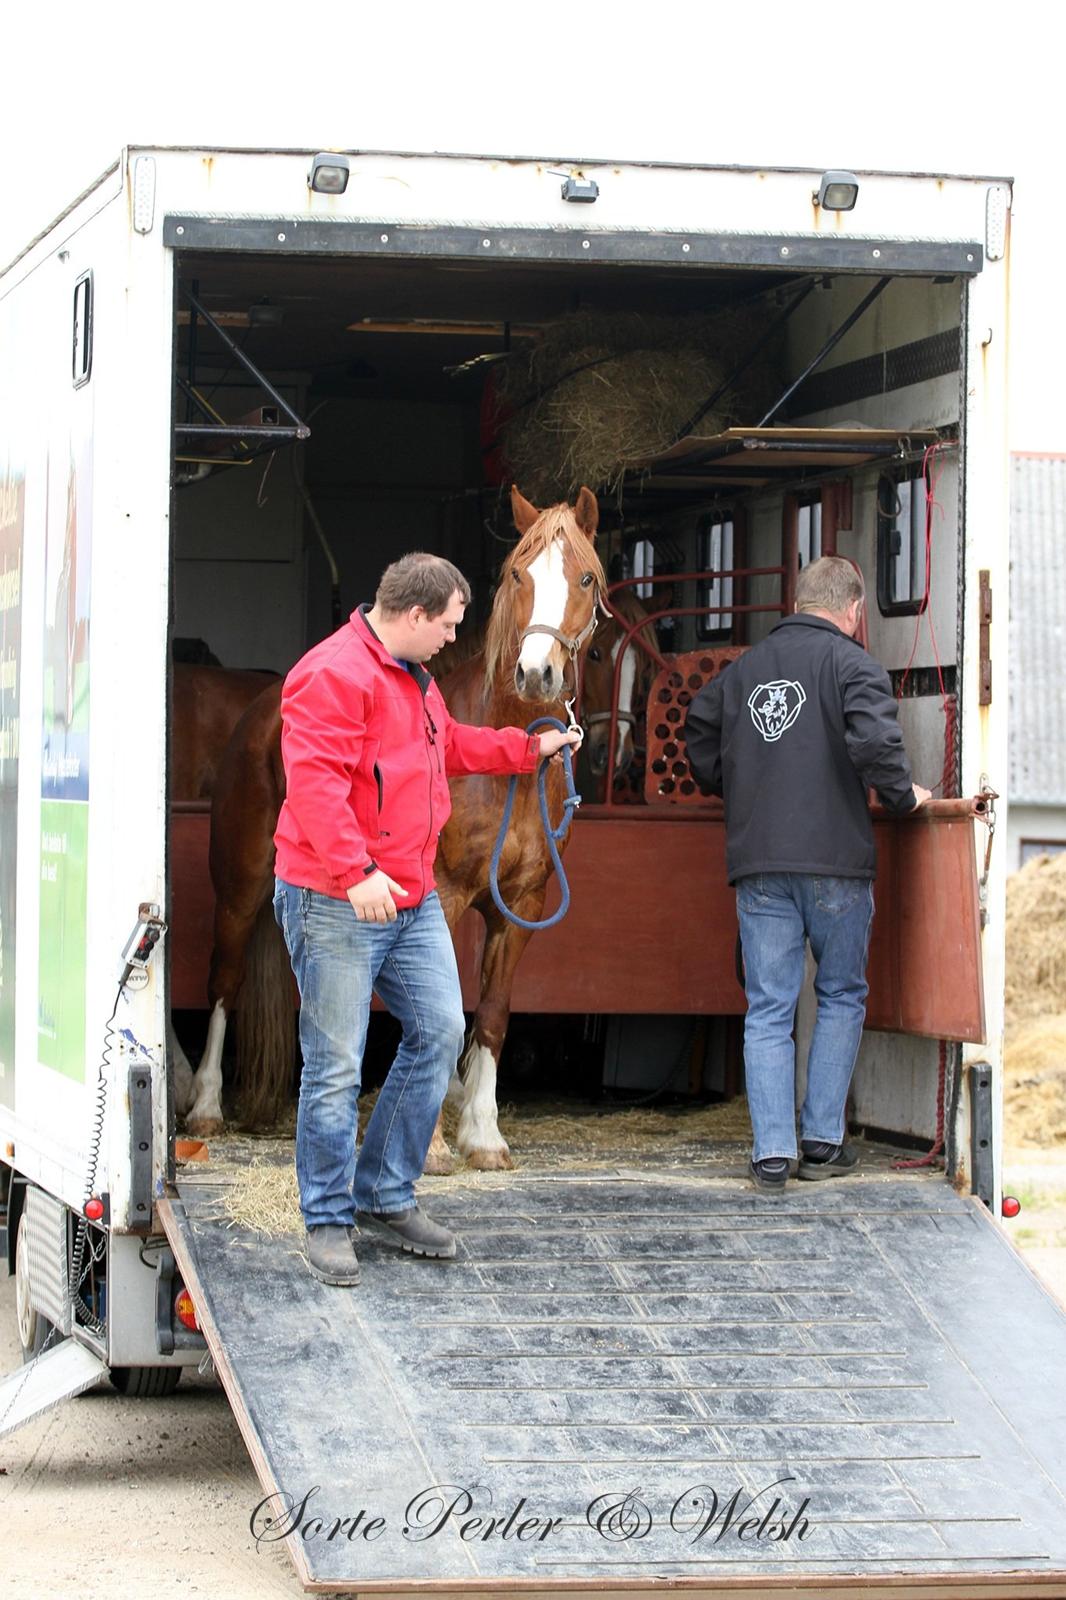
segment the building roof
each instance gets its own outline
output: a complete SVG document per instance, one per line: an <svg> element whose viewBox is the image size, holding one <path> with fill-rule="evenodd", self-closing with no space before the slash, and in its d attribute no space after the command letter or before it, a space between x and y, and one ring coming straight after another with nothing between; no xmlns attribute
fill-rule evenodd
<svg viewBox="0 0 1066 1600"><path fill-rule="evenodd" d="M1018 454L1011 457L1011 539L1009 676L1010 712L1010 798L1015 803L1066 805L1066 454Z"/></svg>

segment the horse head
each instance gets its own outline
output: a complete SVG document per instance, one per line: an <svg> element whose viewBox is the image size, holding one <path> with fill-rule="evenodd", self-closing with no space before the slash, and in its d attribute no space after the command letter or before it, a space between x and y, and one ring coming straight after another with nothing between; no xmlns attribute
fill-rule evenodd
<svg viewBox="0 0 1066 1600"><path fill-rule="evenodd" d="M639 627L636 634L629 634L629 623L642 623L648 614L640 599L621 589L610 597L611 612L602 618L593 634L584 662L581 701L581 721L586 731L585 752L592 774L603 777L607 769L616 669L618 676L618 696L613 719L617 724L614 773L623 772L633 759L636 711L653 673L653 659L636 643L638 635L657 648L654 631L649 624Z"/></svg>
<svg viewBox="0 0 1066 1600"><path fill-rule="evenodd" d="M576 685L579 664L599 618L598 603L607 583L594 543L599 511L594 493L582 487L573 507L563 503L539 511L513 487L512 508L520 539L504 564L486 639L486 672L491 681L505 663L512 673L514 690L523 701L544 705L558 700Z"/></svg>

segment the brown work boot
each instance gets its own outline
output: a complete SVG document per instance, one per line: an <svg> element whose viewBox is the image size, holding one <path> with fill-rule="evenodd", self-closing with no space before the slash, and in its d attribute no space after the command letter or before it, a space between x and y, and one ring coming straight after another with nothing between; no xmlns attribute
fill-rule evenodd
<svg viewBox="0 0 1066 1600"><path fill-rule="evenodd" d="M358 1285L360 1277L359 1264L354 1252L352 1237L354 1230L340 1225L323 1225L307 1229L306 1250L308 1265L313 1276L327 1285L353 1287Z"/></svg>
<svg viewBox="0 0 1066 1600"><path fill-rule="evenodd" d="M453 1259L457 1251L457 1241L454 1234L427 1216L417 1205L407 1210L393 1213L359 1213L359 1221L376 1225L378 1230L393 1237L404 1251L418 1256L436 1259Z"/></svg>

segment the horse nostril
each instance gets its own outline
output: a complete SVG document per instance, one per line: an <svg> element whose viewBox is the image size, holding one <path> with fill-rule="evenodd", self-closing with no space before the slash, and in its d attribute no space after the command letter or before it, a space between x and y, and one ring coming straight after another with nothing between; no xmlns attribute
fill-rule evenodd
<svg viewBox="0 0 1066 1600"><path fill-rule="evenodd" d="M520 693L524 689L525 683L525 671L521 664L516 665L515 678L516 687Z"/></svg>

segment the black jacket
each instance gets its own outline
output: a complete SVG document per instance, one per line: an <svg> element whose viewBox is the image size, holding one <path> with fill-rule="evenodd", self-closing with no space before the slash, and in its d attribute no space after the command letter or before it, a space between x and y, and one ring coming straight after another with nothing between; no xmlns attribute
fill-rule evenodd
<svg viewBox="0 0 1066 1600"><path fill-rule="evenodd" d="M913 784L887 673L860 645L824 618L800 612L782 620L769 635L703 687L692 702L686 724L687 754L694 777L725 800L728 881L756 873L789 871L823 875L874 877L876 860L866 789L871 786L887 809L901 814L914 808Z"/></svg>

